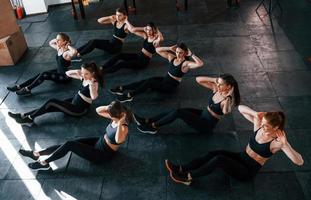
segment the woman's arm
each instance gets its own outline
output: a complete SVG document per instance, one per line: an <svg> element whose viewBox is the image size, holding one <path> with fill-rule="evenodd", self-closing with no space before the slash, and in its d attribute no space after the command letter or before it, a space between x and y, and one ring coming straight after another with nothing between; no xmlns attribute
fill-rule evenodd
<svg viewBox="0 0 311 200"><path fill-rule="evenodd" d="M126 115L127 114L123 114L123 117L118 121L118 125L115 137L115 141L120 144L121 143L125 141L128 133L128 129L127 124L125 119Z"/></svg>
<svg viewBox="0 0 311 200"><path fill-rule="evenodd" d="M261 122L264 112L257 112L253 110L249 107L244 105L239 105L238 108L239 111L246 119L254 124L254 130L256 130L260 128L261 124Z"/></svg>
<svg viewBox="0 0 311 200"><path fill-rule="evenodd" d="M186 71L190 70L188 69L193 69L198 68L203 66L204 62L197 56L188 49L188 55L190 55L190 57L194 60L192 61L188 61L185 66L186 69L187 67Z"/></svg>
<svg viewBox="0 0 311 200"><path fill-rule="evenodd" d="M213 92L216 92L217 90L216 82L217 78L210 77L206 76L199 76L197 77L196 78L196 82L200 85L209 89L213 90Z"/></svg>
<svg viewBox="0 0 311 200"><path fill-rule="evenodd" d="M277 141L281 142L282 144L282 145L281 149L292 162L299 166L303 165L304 161L300 153L299 153L291 147L292 146L288 143L285 132L280 130L277 133Z"/></svg>
<svg viewBox="0 0 311 200"><path fill-rule="evenodd" d="M171 53L169 52L171 51L175 52L174 48L175 49L176 49L176 45L169 47L160 47L156 48L156 52L162 57L168 59L170 62L173 58L175 56Z"/></svg>
<svg viewBox="0 0 311 200"><path fill-rule="evenodd" d="M102 17L97 20L99 22L97 23L104 24L111 24L109 23L113 24L116 20L116 16L114 15L110 15L112 16L108 16Z"/></svg>
<svg viewBox="0 0 311 200"><path fill-rule="evenodd" d="M90 82L89 87L91 99L94 100L98 97L98 82L96 82L93 80L91 81Z"/></svg>
<svg viewBox="0 0 311 200"><path fill-rule="evenodd" d="M77 53L77 50L73 47L69 45L67 46L68 50L69 51L66 51L63 55L63 57L67 60L71 60L73 56L74 57Z"/></svg>
<svg viewBox="0 0 311 200"><path fill-rule="evenodd" d="M77 70L70 70L66 71L66 75L69 77L76 79L82 80L83 78L81 75L81 70L79 69Z"/></svg>
<svg viewBox="0 0 311 200"><path fill-rule="evenodd" d="M111 117L108 111L108 105L106 106L101 106L96 108L96 110L97 114L101 116L106 118L111 119Z"/></svg>
<svg viewBox="0 0 311 200"><path fill-rule="evenodd" d="M161 42L165 41L164 40L163 34L158 30L160 29L157 29L157 37L153 42L153 43L155 47L159 47Z"/></svg>
<svg viewBox="0 0 311 200"><path fill-rule="evenodd" d="M55 39L57 38L53 39L49 42L49 46L57 50L58 50L57 39Z"/></svg>

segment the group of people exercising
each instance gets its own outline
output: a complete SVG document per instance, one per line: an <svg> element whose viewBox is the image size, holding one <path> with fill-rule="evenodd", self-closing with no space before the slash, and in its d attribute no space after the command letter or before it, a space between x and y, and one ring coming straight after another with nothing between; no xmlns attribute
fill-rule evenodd
<svg viewBox="0 0 311 200"><path fill-rule="evenodd" d="M201 133L211 133L219 121L236 107L243 116L254 125L254 131L245 150L237 153L223 150L212 151L185 164L180 165L165 159L165 165L173 181L187 185L199 177L207 175L219 168L228 174L240 180L248 180L254 177L269 158L281 149L291 161L297 165L302 165L304 161L301 155L293 149L287 140L284 129L285 125L285 115L282 111L270 112L257 112L244 105L240 105L240 96L238 84L234 77L229 74L223 74L217 77L200 76L196 77L196 83L212 91L212 95L207 100L207 106L201 109L191 108L173 109L148 118L140 116L131 111L122 103L128 101L132 101L134 96L149 90L161 93L173 93L180 84L184 75L192 70L203 66L203 61L196 55L183 43L163 48L160 43L165 39L159 29L151 22L145 27L134 27L128 20L124 10L117 8L115 15L99 18L98 23L103 24L113 24L113 36L111 40L95 39L76 49L72 47L69 36L63 33L59 33L56 38L50 41L50 46L56 50L57 68L40 73L21 84L17 84L7 87L8 90L22 96L32 95L31 91L46 80L50 80L58 84L65 84L76 78L81 81L81 86L74 96L65 100L51 99L38 108L25 113L15 113L9 112L8 115L23 125L32 125L36 117L53 112L61 112L71 116L79 117L85 115L93 102L98 96L98 89L103 86L103 74L116 72L122 68L137 70L146 69L155 53L168 60L169 66L167 73L161 77L154 77L124 85L119 85L109 91L116 96L117 100L112 102L108 105L95 108L98 115L111 120L102 137L90 137L67 141L61 145L55 145L40 151L20 149L20 154L36 161L27 165L33 170L45 170L50 169L49 163L65 156L68 152L72 152L85 159L95 163L103 163L113 158L121 144L125 142L129 131L128 126L131 122L135 122L139 131L145 133L154 134L163 126L173 122L177 119L183 120L188 126ZM81 61L84 55L93 51L95 49L100 49L114 55L104 65L99 67L94 63L85 63L81 65L81 69L67 70L73 60ZM125 39L130 32L143 38L142 50L137 53L122 53L122 47ZM44 155L49 155L48 159L40 159Z"/></svg>

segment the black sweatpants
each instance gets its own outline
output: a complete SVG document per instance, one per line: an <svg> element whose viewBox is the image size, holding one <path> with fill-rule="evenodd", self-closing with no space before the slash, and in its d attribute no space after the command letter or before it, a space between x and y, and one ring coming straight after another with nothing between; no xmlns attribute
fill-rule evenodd
<svg viewBox="0 0 311 200"><path fill-rule="evenodd" d="M222 169L226 173L231 176L239 180L248 180L254 177L258 171L262 166L254 160L250 159L245 159L246 153L238 152L238 153L221 150L217 151L212 151L203 156L193 160L187 164L181 166L183 171L188 171L193 179L210 174L212 172L216 169Z"/></svg>
<svg viewBox="0 0 311 200"><path fill-rule="evenodd" d="M120 40L115 38L110 40L105 40L97 39L91 40L84 45L78 48L77 50L81 56L91 52L92 51L96 48L107 52L111 54L115 54L120 52L124 43Z"/></svg>
<svg viewBox="0 0 311 200"><path fill-rule="evenodd" d="M22 88L26 87L30 90L41 84L46 80L50 80L56 83L67 83L72 79L69 77L65 75L67 74L64 74L58 73L56 69L52 70L45 71L33 77L19 85Z"/></svg>
<svg viewBox="0 0 311 200"><path fill-rule="evenodd" d="M54 98L49 100L39 108L23 114L25 115L23 116L28 116L28 115L33 119L37 117L46 113L55 112L62 112L71 116L78 117L83 115L87 113L88 108L87 107L83 107L76 105L75 105L71 102L72 100L72 98L64 100L62 100L54 99Z"/></svg>
<svg viewBox="0 0 311 200"><path fill-rule="evenodd" d="M98 137L89 137L85 138L82 138L65 142L63 145L55 145L48 148L39 152L40 155L51 155L48 159L44 160L48 163L54 161L63 157L69 152L72 152L81 157L92 162L96 163L100 163L108 160L112 158L112 156L116 153L106 144L104 145L105 149L101 150L95 148L95 145L100 138Z"/></svg>
<svg viewBox="0 0 311 200"><path fill-rule="evenodd" d="M143 93L149 89L162 93L168 93L172 92L176 89L179 84L180 83L168 75L164 77L154 77L146 79L136 82L126 85L125 85L121 87L125 90L130 90L130 94L133 96L137 94Z"/></svg>
<svg viewBox="0 0 311 200"><path fill-rule="evenodd" d="M121 53L116 55L107 61L102 67L102 71L105 73L112 73L117 71L122 68L123 68L136 69L134 70L141 69L147 67L150 61L150 58L146 56L142 53L136 53L138 54L132 53Z"/></svg>

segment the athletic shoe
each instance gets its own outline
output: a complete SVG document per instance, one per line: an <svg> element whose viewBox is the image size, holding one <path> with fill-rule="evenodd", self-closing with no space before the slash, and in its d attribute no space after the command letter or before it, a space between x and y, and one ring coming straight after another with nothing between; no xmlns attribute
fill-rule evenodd
<svg viewBox="0 0 311 200"><path fill-rule="evenodd" d="M16 92L17 95L22 96L30 96L31 94L31 90L25 89L27 88L23 88L17 91Z"/></svg>
<svg viewBox="0 0 311 200"><path fill-rule="evenodd" d="M20 149L19 152L20 154L26 157L28 157L36 161L37 159L38 161L39 156L37 156L33 155L33 151L29 150Z"/></svg>
<svg viewBox="0 0 311 200"><path fill-rule="evenodd" d="M157 129L152 126L152 125L147 123L143 123L143 124L137 126L137 129L143 133L146 133L153 134L157 133Z"/></svg>
<svg viewBox="0 0 311 200"><path fill-rule="evenodd" d="M134 113L132 114L134 122L139 126L140 125L145 123L145 119L136 115Z"/></svg>
<svg viewBox="0 0 311 200"><path fill-rule="evenodd" d="M12 92L15 92L21 89L19 86L15 85L10 85L12 86L8 86L7 89L8 90Z"/></svg>
<svg viewBox="0 0 311 200"><path fill-rule="evenodd" d="M118 86L118 87L110 89L109 92L115 95L123 95L123 90L121 86Z"/></svg>
<svg viewBox="0 0 311 200"><path fill-rule="evenodd" d="M32 126L34 123L33 119L32 119L28 116L24 117L15 119L17 123L22 124L20 125Z"/></svg>
<svg viewBox="0 0 311 200"><path fill-rule="evenodd" d="M8 113L8 117L9 116L12 118L17 119L21 119L22 118L22 114L20 113L13 113L9 111Z"/></svg>
<svg viewBox="0 0 311 200"><path fill-rule="evenodd" d="M133 96L132 96L128 93L126 96L124 93L124 95L116 97L118 98L116 99L122 103L126 102L131 101L133 100Z"/></svg>
<svg viewBox="0 0 311 200"><path fill-rule="evenodd" d="M165 165L168 171L171 173L175 172L176 173L182 173L182 167L179 165L175 165L167 159L165 161Z"/></svg>
<svg viewBox="0 0 311 200"><path fill-rule="evenodd" d="M49 164L43 165L39 162L32 162L34 163L30 163L29 162L28 167L34 170L49 170L51 168Z"/></svg>
<svg viewBox="0 0 311 200"><path fill-rule="evenodd" d="M188 175L188 173L181 173L171 172L170 175L171 178L174 182L186 185L190 186L189 185L191 184L191 180L189 180Z"/></svg>

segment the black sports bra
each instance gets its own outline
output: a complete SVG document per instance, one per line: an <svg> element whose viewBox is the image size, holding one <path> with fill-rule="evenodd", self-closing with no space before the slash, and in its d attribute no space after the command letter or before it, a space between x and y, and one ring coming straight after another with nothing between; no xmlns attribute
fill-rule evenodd
<svg viewBox="0 0 311 200"><path fill-rule="evenodd" d="M127 35L127 34L124 29L125 25L125 23L123 24L121 28L117 28L117 21L115 21L114 26L114 33L113 35L119 38L124 39Z"/></svg>
<svg viewBox="0 0 311 200"><path fill-rule="evenodd" d="M111 144L117 145L121 145L123 143L117 143L115 139L115 137L117 130L118 127L116 125L115 129L112 125L112 123L110 123L106 128L106 134L108 139ZM127 127L127 124L123 124L126 125Z"/></svg>
<svg viewBox="0 0 311 200"><path fill-rule="evenodd" d="M225 100L224 98L222 101L221 101L217 103L214 103L213 98L213 96L217 93L212 93L214 94L210 96L208 100L208 106L215 114L220 115L224 115L224 114L221 107L221 102Z"/></svg>
<svg viewBox="0 0 311 200"><path fill-rule="evenodd" d="M143 48L149 52L149 53L154 54L156 53L156 50L153 44L153 40L152 42L148 42L148 37L144 40L143 44Z"/></svg>
<svg viewBox="0 0 311 200"><path fill-rule="evenodd" d="M174 65L174 61L176 58L176 57L172 59L170 63L171 64L169 69L168 72L170 74L176 77L181 78L187 73L182 72L182 65L185 61L185 60L180 63L180 64L176 66Z"/></svg>
<svg viewBox="0 0 311 200"><path fill-rule="evenodd" d="M260 144L256 141L256 136L258 132L261 128L260 126L260 128L256 130L252 136L250 138L249 143L249 147L255 152L259 155L265 158L268 158L272 156L273 154L270 150L270 145L271 143L274 139L266 143Z"/></svg>

